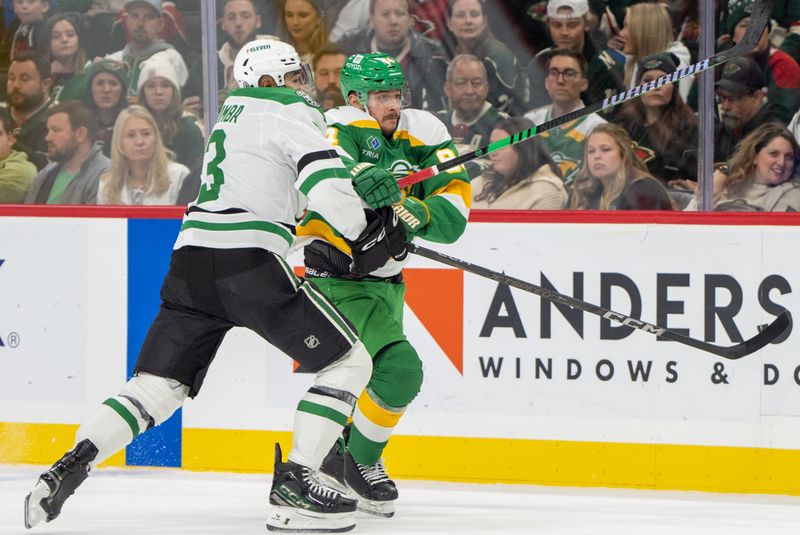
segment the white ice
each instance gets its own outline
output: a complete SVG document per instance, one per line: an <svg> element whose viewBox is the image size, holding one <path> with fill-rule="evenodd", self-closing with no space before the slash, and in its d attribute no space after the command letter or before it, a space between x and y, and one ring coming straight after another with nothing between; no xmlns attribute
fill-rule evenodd
<svg viewBox="0 0 800 535"><path fill-rule="evenodd" d="M385 519L358 514L355 533L383 535L474 534L589 535L800 535L800 498L783 496L715 494L708 493L441 483L400 480L400 498L395 518ZM267 496L270 475L189 472L171 469L97 469L66 503L59 519L27 531L23 525L23 500L43 467L0 465L0 534L120 535L215 534L266 534Z"/></svg>

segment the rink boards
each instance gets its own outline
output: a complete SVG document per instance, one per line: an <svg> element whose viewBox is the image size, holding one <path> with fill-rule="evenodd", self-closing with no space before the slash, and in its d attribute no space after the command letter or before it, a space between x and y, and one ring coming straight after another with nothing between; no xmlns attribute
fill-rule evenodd
<svg viewBox="0 0 800 535"><path fill-rule="evenodd" d="M406 329L425 364L423 389L401 422L384 457L391 474L403 478L800 494L800 355L794 330L785 339L739 361L730 361L547 303L535 296L415 256L407 266ZM131 370L141 341L158 307L158 292L179 225L180 210L129 211L125 210L29 209L25 212L0 208L0 462L48 463L70 446L76 426L97 404L116 392ZM800 284L799 227L792 215L759 214L679 216L643 214L474 214L463 239L453 246L424 244L474 263L628 314L638 310L642 319L724 346L752 336L785 308L800 316L796 287ZM200 395L164 425L142 437L110 463L240 471L272 471L272 442L281 441L288 450L294 407L312 380L250 332L236 329L227 335Z"/></svg>

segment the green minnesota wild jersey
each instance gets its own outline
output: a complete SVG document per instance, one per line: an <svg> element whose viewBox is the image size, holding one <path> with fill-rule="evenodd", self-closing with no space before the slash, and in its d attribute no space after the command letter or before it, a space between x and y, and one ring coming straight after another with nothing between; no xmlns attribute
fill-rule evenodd
<svg viewBox="0 0 800 535"><path fill-rule="evenodd" d="M369 162L388 170L399 179L419 170L455 158L458 154L453 142L444 124L429 112L413 109L401 110L398 126L391 139L384 138L377 121L364 111L352 106L344 106L326 111L327 139L336 148L346 165ZM429 216L428 222L415 235L430 241L445 243L452 243L460 237L466 226L471 198L471 189L468 177L462 165L404 189L404 194L423 203Z"/></svg>

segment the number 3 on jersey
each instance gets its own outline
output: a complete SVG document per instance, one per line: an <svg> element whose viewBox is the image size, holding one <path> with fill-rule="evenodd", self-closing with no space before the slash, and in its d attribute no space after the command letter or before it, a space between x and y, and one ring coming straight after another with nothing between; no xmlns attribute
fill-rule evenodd
<svg viewBox="0 0 800 535"><path fill-rule="evenodd" d="M215 130L209 138L204 161L208 162L205 168L205 172L201 178L201 185L197 203L201 203L218 199L220 189L224 181L224 173L219 166L226 156L224 145L226 135L224 131L220 130Z"/></svg>

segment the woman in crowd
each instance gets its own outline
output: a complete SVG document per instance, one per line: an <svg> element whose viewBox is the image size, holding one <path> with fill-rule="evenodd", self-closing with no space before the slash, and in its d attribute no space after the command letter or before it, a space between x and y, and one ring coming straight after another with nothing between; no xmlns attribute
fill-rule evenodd
<svg viewBox="0 0 800 535"><path fill-rule="evenodd" d="M99 123L99 128L97 134L97 142L101 144L105 155L110 158L112 136L115 123L119 113L128 106L127 96L127 69L125 64L112 60L101 60L91 65L86 71L86 87L83 100L89 110L97 116Z"/></svg>
<svg viewBox="0 0 800 535"><path fill-rule="evenodd" d="M193 115L183 112L182 101L177 73L170 62L151 59L144 62L138 81L138 94L144 107L151 113L157 124L164 146L174 154L174 160L190 169L196 169L204 157L204 139Z"/></svg>
<svg viewBox="0 0 800 535"><path fill-rule="evenodd" d="M479 177L472 181L473 201L472 208L486 209L531 210L554 210L563 209L567 202L567 195L559 168L549 155L544 144L538 136L520 143L491 152L489 156L492 165ZM510 117L498 123L490 135L489 143L493 143L520 131L530 129L534 123L523 117Z"/></svg>
<svg viewBox="0 0 800 535"><path fill-rule="evenodd" d="M183 165L169 161L156 124L151 114L143 106L133 105L121 112L115 125L112 141L111 169L101 177L97 200L99 204L151 205L168 205L177 204L178 196L185 179L189 174L189 170Z"/></svg>
<svg viewBox="0 0 800 535"><path fill-rule="evenodd" d="M698 121L693 111L683 100L674 84L666 84L624 104L615 122L623 126L634 142L636 151L646 164L650 172L667 187L694 191L697 179ZM648 83L676 72L678 61L676 57L668 53L646 56L639 65L636 84Z"/></svg>
<svg viewBox="0 0 800 535"><path fill-rule="evenodd" d="M613 123L605 123L596 126L586 140L583 166L576 176L572 189L569 205L571 209L628 210L672 210L673 206L669 196L663 185L649 173L644 163L639 159L634 151L631 139L623 128Z"/></svg>
<svg viewBox="0 0 800 535"><path fill-rule="evenodd" d="M87 61L85 51L80 41L81 17L76 13L62 13L53 16L47 20L45 27L45 35L49 37L49 46L48 50L51 66L51 75L53 87L51 94L54 101L81 100L85 91L86 83L84 69Z"/></svg>
<svg viewBox="0 0 800 535"><path fill-rule="evenodd" d="M719 195L714 206L715 210L733 211L768 211L773 212L800 211L800 146L788 129L780 123L774 122L760 126L742 140L727 165L715 171L714 178L715 194Z"/></svg>
<svg viewBox="0 0 800 535"><path fill-rule="evenodd" d="M279 11L278 30L278 36L281 40L290 44L297 50L303 63L310 65L315 54L329 44L328 35L328 30L324 13L319 0L281 0Z"/></svg>
<svg viewBox="0 0 800 535"><path fill-rule="evenodd" d="M489 88L488 101L499 110L508 113L522 112L524 108L523 95L520 87L521 79L515 56L508 47L494 37L489 27L483 0L449 0L447 8L447 30L444 39L444 45L450 60L458 54L469 53L481 58L486 69Z"/></svg>
<svg viewBox="0 0 800 535"><path fill-rule="evenodd" d="M678 59L678 69L688 67L690 60L690 52L684 44L675 40L672 21L666 7L661 3L638 3L627 8L623 27L616 40L617 44L627 56L625 67L625 82L628 87L633 87L638 76L637 72L639 64L643 58L652 54L667 52L674 54ZM690 90L692 81L691 77L687 77L679 82L680 95L685 101Z"/></svg>

